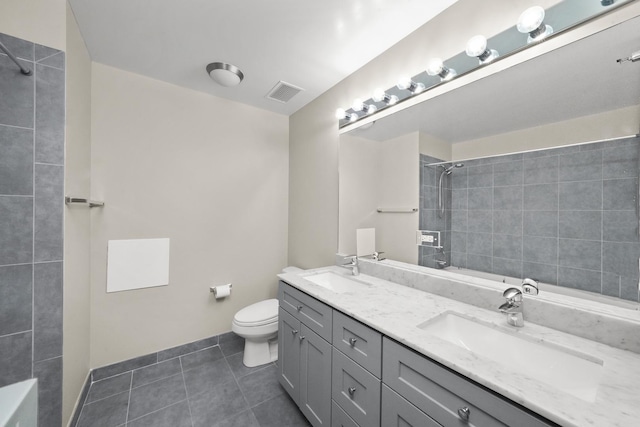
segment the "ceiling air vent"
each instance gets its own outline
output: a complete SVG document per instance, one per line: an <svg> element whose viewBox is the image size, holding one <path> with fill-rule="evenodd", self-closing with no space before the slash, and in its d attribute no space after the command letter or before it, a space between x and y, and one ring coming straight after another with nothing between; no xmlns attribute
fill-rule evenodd
<svg viewBox="0 0 640 427"><path fill-rule="evenodd" d="M303 89L282 81L279 81L271 90L266 97L277 102L286 103Z"/></svg>

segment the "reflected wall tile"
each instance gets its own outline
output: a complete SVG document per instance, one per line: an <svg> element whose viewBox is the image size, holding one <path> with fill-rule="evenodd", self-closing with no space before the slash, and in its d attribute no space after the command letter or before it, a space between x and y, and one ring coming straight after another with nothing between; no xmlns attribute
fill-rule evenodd
<svg viewBox="0 0 640 427"><path fill-rule="evenodd" d="M548 184L525 185L523 192L523 210L540 210L549 211L558 209L558 185L554 183Z"/></svg>
<svg viewBox="0 0 640 427"><path fill-rule="evenodd" d="M493 237L493 256L499 258L517 260L522 260L522 252L523 240L521 236L516 235L494 234Z"/></svg>
<svg viewBox="0 0 640 427"><path fill-rule="evenodd" d="M8 56L0 55L0 95L0 124L28 128L33 128L34 124L34 116L33 112L34 102L34 75L26 76L21 74L20 70L11 60ZM33 64L29 62L24 62L23 65L33 68Z"/></svg>
<svg viewBox="0 0 640 427"><path fill-rule="evenodd" d="M601 272L597 271L578 269L559 266L558 269L558 285L566 287L600 293L601 291Z"/></svg>
<svg viewBox="0 0 640 427"><path fill-rule="evenodd" d="M626 179L603 180L603 210L635 210L636 208L638 193L638 182L637 178Z"/></svg>
<svg viewBox="0 0 640 427"><path fill-rule="evenodd" d="M65 71L37 64L36 69L36 110L35 133L35 157L37 162L62 165L64 161L64 136L65 114L64 107Z"/></svg>
<svg viewBox="0 0 640 427"><path fill-rule="evenodd" d="M509 187L494 187L493 196L493 210L523 210L523 188L520 186L511 186Z"/></svg>
<svg viewBox="0 0 640 427"><path fill-rule="evenodd" d="M474 211L468 211L468 232L479 232L490 233L494 230L492 218L493 218L492 211L488 210L485 211L478 210ZM455 220L454 223L455 226Z"/></svg>
<svg viewBox="0 0 640 427"><path fill-rule="evenodd" d="M497 210L493 212L493 232L501 234L521 235L523 223L522 221L523 215L522 211L509 210L501 211Z"/></svg>
<svg viewBox="0 0 640 427"><path fill-rule="evenodd" d="M525 236L558 237L558 211L525 211L523 213L523 233Z"/></svg>
<svg viewBox="0 0 640 427"><path fill-rule="evenodd" d="M559 237L566 238L594 240L602 240L602 211L568 211L559 211Z"/></svg>
<svg viewBox="0 0 640 427"><path fill-rule="evenodd" d="M51 262L49 263L39 263L34 265L34 361L38 361L48 359L62 355L63 321L63 262Z"/></svg>
<svg viewBox="0 0 640 427"><path fill-rule="evenodd" d="M38 377L38 427L59 427L62 422L62 357L57 357L45 361L34 363L34 377Z"/></svg>
<svg viewBox="0 0 640 427"><path fill-rule="evenodd" d="M481 255L488 256L492 256L493 246L493 233L467 233L467 252L471 254Z"/></svg>
<svg viewBox="0 0 640 427"><path fill-rule="evenodd" d="M492 273L506 276L511 277L522 278L522 260L516 260L493 257Z"/></svg>
<svg viewBox="0 0 640 427"><path fill-rule="evenodd" d="M493 186L521 186L523 183L523 160L512 161L494 164L493 171Z"/></svg>
<svg viewBox="0 0 640 427"><path fill-rule="evenodd" d="M601 268L602 246L601 242L595 241L568 239L559 239L559 247L558 264L561 266L599 271Z"/></svg>
<svg viewBox="0 0 640 427"><path fill-rule="evenodd" d="M601 150L590 150L558 156L559 164L559 173L558 177L559 181L574 181L597 180L602 179L602 154Z"/></svg>
<svg viewBox="0 0 640 427"><path fill-rule="evenodd" d="M0 336L26 331L32 328L32 264L26 264L24 265L6 266L0 267Z"/></svg>
<svg viewBox="0 0 640 427"><path fill-rule="evenodd" d="M523 161L524 175L524 184L539 184L554 183L558 181L558 156L540 156L542 157L528 158Z"/></svg>
<svg viewBox="0 0 640 427"><path fill-rule="evenodd" d="M638 139L634 139L635 142L629 145L616 144L614 147L610 145L602 149L603 171L603 179L628 178L633 178L638 177L638 161L640 146Z"/></svg>
<svg viewBox="0 0 640 427"><path fill-rule="evenodd" d="M468 196L467 194L468 201L467 205L469 210L488 210L492 209L493 203L493 188L472 188L468 190Z"/></svg>
<svg viewBox="0 0 640 427"><path fill-rule="evenodd" d="M557 264L542 264L531 262L529 262L525 257L525 261L523 263L523 277L532 278L540 282L555 285L558 283L558 268Z"/></svg>
<svg viewBox="0 0 640 427"><path fill-rule="evenodd" d="M622 242L638 242L638 218L635 210L619 211L603 211L603 241Z"/></svg>
<svg viewBox="0 0 640 427"><path fill-rule="evenodd" d="M33 245L33 197L0 196L0 242L11 242L11 244L0 244L0 265L28 263L33 261L32 249Z"/></svg>
<svg viewBox="0 0 640 427"><path fill-rule="evenodd" d="M5 195L33 195L33 131L29 129L24 129L5 126L0 125L0 194Z"/></svg>
<svg viewBox="0 0 640 427"><path fill-rule="evenodd" d="M602 192L603 181L577 181L575 182L568 182L560 183L558 188L559 192L559 210L598 210L602 209L603 191Z"/></svg>
<svg viewBox="0 0 640 427"><path fill-rule="evenodd" d="M35 245L35 261L58 261L63 259L63 217L64 197L63 193L64 175L64 168L61 166L36 164L35 171Z"/></svg>
<svg viewBox="0 0 640 427"><path fill-rule="evenodd" d="M523 246L523 257L525 261L541 264L552 265L558 265L558 239L554 237L550 238L546 237L529 236L524 239Z"/></svg>

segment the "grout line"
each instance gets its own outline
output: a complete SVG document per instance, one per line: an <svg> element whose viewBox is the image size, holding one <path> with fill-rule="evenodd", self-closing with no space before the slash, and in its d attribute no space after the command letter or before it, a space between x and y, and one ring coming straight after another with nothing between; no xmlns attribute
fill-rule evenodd
<svg viewBox="0 0 640 427"><path fill-rule="evenodd" d="M129 422L135 421L145 417L149 415L154 414L161 411L171 407L179 404L185 402L188 404L188 399L184 399L179 401L163 407L152 411L141 416L134 418L130 420L127 417L127 421L126 423L121 425L121 426L125 426ZM193 427L193 423L192 422L192 427Z"/></svg>
<svg viewBox="0 0 640 427"><path fill-rule="evenodd" d="M132 392L133 372L132 370L131 372L130 383L128 399L127 410L125 421L125 426L128 422L130 409L131 398Z"/></svg>
<svg viewBox="0 0 640 427"><path fill-rule="evenodd" d="M66 165L62 164L51 163L43 162L34 162L35 165L55 166L63 167Z"/></svg>
<svg viewBox="0 0 640 427"><path fill-rule="evenodd" d="M4 335L1 335L0 338L10 337L11 336L20 334L24 334L29 332L33 332L32 328L31 330L26 330L12 333Z"/></svg>
<svg viewBox="0 0 640 427"><path fill-rule="evenodd" d="M183 384L185 388L185 394L190 418L191 426L194 427L193 422L193 417L192 415L190 402L188 390L186 386L186 381L184 375L184 370L182 365L182 361L179 357L180 369L182 374Z"/></svg>
<svg viewBox="0 0 640 427"><path fill-rule="evenodd" d="M35 166L36 158L36 125L37 87L36 83L37 77L37 73L34 60L32 71L33 97L33 112L32 159L33 163L32 176L32 236L32 252L31 256L32 272L32 299L31 303L32 315L32 345L31 358L32 364L31 379L34 375L35 343L35 318L36 314L35 299L35 266L33 265L35 262L35 256L36 212L36 170ZM35 61L35 44L32 44L32 52Z"/></svg>

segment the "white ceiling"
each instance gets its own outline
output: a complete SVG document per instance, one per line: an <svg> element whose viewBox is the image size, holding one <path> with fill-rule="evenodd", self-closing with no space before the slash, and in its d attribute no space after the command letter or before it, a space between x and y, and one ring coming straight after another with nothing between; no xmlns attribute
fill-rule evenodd
<svg viewBox="0 0 640 427"><path fill-rule="evenodd" d="M419 131L451 143L456 143L586 116L640 104L640 62L617 64L616 59L627 57L640 50L640 16L599 33L480 80L379 120L367 130L355 130L359 136L377 140L385 140L412 132Z"/></svg>
<svg viewBox="0 0 640 427"><path fill-rule="evenodd" d="M97 62L188 88L244 103L282 114L290 115L371 60L458 0L321 0L316 2L301 0L239 1L235 0L69 0L92 58ZM226 62L238 66L246 76L238 87L226 88L218 85L209 78L204 67L211 62ZM280 80L305 89L285 104L266 99L267 94Z"/></svg>

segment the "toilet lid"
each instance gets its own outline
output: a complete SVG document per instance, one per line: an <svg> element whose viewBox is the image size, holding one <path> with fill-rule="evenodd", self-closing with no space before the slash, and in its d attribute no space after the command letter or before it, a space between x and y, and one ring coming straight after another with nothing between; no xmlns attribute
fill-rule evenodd
<svg viewBox="0 0 640 427"><path fill-rule="evenodd" d="M234 317L234 321L239 325L250 325L257 326L266 324L276 322L278 317L278 308L279 304L277 299L269 299L248 306L238 311Z"/></svg>

